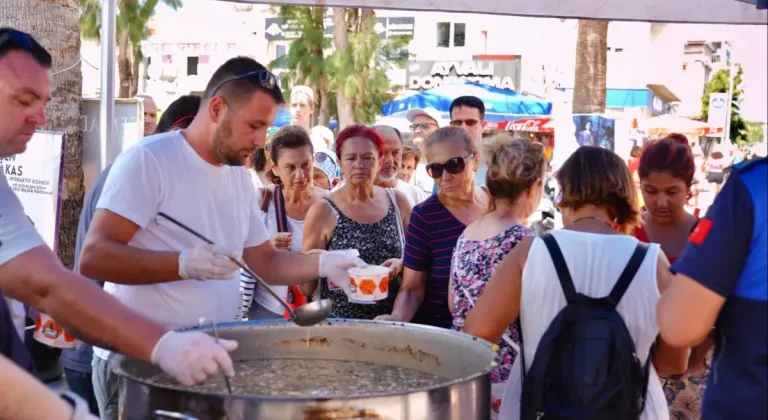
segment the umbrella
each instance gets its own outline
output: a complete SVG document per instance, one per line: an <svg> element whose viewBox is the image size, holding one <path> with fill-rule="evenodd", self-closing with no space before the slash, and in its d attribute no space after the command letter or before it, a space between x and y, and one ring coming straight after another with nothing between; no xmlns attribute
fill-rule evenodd
<svg viewBox="0 0 768 420"><path fill-rule="evenodd" d="M456 98L462 96L475 96L482 100L486 108L486 120L490 122L498 122L505 121L515 116L551 115L552 103L531 97L512 91L491 86L476 82L464 81L462 82L446 84L399 99L387 103L382 106L382 115L387 116L397 116L405 113L408 109L429 107L434 108L441 112L446 119L450 118L448 114L451 102Z"/></svg>

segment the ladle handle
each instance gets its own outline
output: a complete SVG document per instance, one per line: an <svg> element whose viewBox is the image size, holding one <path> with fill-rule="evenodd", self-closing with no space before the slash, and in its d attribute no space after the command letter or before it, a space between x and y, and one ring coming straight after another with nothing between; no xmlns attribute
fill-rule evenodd
<svg viewBox="0 0 768 420"><path fill-rule="evenodd" d="M292 320L296 319L295 313L291 307L280 296L276 294L268 284L251 270L248 266L237 259L229 258L234 262L244 271L255 280L274 297L278 300L283 307L287 310ZM210 245L215 245L212 241L190 227L163 212L159 212L158 215L168 220L198 238Z"/></svg>
<svg viewBox="0 0 768 420"><path fill-rule="evenodd" d="M154 413L155 419L161 420L166 419L172 419L193 420L198 420L197 418L191 415L175 412L163 410L155 410Z"/></svg>

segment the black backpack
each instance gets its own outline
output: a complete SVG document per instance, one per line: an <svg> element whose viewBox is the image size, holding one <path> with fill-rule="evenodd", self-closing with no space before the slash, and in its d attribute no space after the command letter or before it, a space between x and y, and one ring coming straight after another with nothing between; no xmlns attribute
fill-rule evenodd
<svg viewBox="0 0 768 420"><path fill-rule="evenodd" d="M525 374L525 360L523 355L523 388L521 402L521 420L637 420L644 409L649 372L650 359L643 365L636 355L634 343L624 322L616 307L636 274L648 250L648 246L640 242L609 296L602 298L593 298L577 292L559 246L552 235L542 236L551 256L568 304L553 320L539 343L531 369Z"/></svg>

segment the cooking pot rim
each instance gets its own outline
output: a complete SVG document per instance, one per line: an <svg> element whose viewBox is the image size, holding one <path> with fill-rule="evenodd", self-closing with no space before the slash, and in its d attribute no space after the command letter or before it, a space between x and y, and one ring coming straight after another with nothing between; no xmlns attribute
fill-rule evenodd
<svg viewBox="0 0 768 420"><path fill-rule="evenodd" d="M226 392L206 392L178 387L159 385L146 379L135 376L127 372L122 368L122 364L130 362L131 358L115 352L110 359L113 372L120 377L153 388L182 393L198 395L205 397L219 397L236 398L241 400L318 402L331 401L357 400L371 398L380 398L404 396L416 393L433 391L476 379L489 374L498 364L498 355L495 345L483 339L463 332L425 325L401 322L330 318L316 326L340 324L368 324L387 327L403 327L422 330L430 330L440 334L449 334L458 339L466 341L472 341L487 348L495 355L492 361L482 370L474 374L435 385L396 392L325 397L264 396L260 395L230 395ZM215 324L219 330L230 328L254 327L275 328L295 325L289 320L280 320L268 319L266 320L242 321L219 323ZM190 331L194 330L209 331L213 328L209 325L204 327L195 326L179 328L173 331Z"/></svg>

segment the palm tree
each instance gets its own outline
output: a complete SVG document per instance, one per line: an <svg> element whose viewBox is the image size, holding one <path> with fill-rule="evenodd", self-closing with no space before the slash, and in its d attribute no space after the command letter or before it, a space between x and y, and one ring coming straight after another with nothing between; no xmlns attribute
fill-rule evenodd
<svg viewBox="0 0 768 420"><path fill-rule="evenodd" d="M281 76L284 86L306 85L312 88L315 93L317 112L317 124L327 126L330 119L331 109L331 94L329 90L329 85L326 62L324 52L331 47L331 42L325 35L324 19L327 12L326 7L310 7L282 6L279 12L279 16L283 24L296 24L302 29L300 36L291 43L288 53L284 56L276 59L269 64L271 70L285 70Z"/></svg>
<svg viewBox="0 0 768 420"><path fill-rule="evenodd" d="M577 114L601 113L605 111L607 60L608 21L592 20L579 20L575 72L575 80L572 113Z"/></svg>
<svg viewBox="0 0 768 420"><path fill-rule="evenodd" d="M394 94L401 86L391 86L387 71L404 66L407 62L409 55L407 48L411 38L407 36L398 37L382 42L375 31L376 18L373 9L354 9L333 8L335 51L331 58L332 77L330 85L331 89L336 91L337 106L340 129L355 122L371 123L379 113L382 105L393 98Z"/></svg>
<svg viewBox="0 0 768 420"><path fill-rule="evenodd" d="M161 2L175 10L181 7L182 0L118 0L118 14L116 22L117 26L116 30L118 47L118 64L120 84L118 93L118 97L132 97L136 95L138 84L138 68L141 58L140 42L149 36L148 22L155 12L156 6ZM81 0L80 32L84 39L100 41L101 33L101 0Z"/></svg>
<svg viewBox="0 0 768 420"><path fill-rule="evenodd" d="M82 138L80 110L82 86L82 77L80 64L80 38L78 30L78 2L74 0L53 2L44 0L1 0L0 5L0 27L12 27L33 34L53 56L53 82L52 99L46 108L47 123L44 129L67 132L64 166L64 193L62 197L58 253L61 260L69 269L73 266L76 232L84 195L82 160Z"/></svg>

